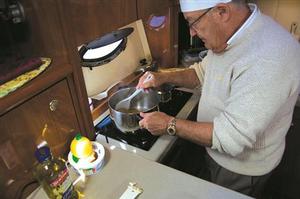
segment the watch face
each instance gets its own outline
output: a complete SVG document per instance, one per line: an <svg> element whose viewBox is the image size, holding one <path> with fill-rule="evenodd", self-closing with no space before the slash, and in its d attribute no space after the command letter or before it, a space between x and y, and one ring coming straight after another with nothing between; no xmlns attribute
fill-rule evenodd
<svg viewBox="0 0 300 199"><path fill-rule="evenodd" d="M169 135L175 135L176 131L175 127L173 126L169 127L168 127L167 131Z"/></svg>

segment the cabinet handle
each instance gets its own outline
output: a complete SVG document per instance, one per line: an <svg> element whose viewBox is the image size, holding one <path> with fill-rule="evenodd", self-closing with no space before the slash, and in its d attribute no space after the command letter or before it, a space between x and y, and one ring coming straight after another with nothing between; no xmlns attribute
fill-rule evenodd
<svg viewBox="0 0 300 199"><path fill-rule="evenodd" d="M55 111L57 109L59 102L60 101L55 99L53 100L49 103L49 108L51 111Z"/></svg>

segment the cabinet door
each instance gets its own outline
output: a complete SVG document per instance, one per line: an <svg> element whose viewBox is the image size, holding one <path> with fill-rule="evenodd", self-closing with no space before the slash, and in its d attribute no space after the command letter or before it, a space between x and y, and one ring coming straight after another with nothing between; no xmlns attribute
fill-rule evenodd
<svg viewBox="0 0 300 199"><path fill-rule="evenodd" d="M61 8L63 20L64 20L65 24L66 31L70 31L70 34L74 39L77 46L95 39L130 23L136 21L136 0L91 0L87 1L77 0L65 0L59 2Z"/></svg>
<svg viewBox="0 0 300 199"><path fill-rule="evenodd" d="M29 171L35 161L34 152L36 145L43 139L47 141L54 155L59 156L57 155L65 156L69 150L70 142L79 129L78 121L75 113L71 96L69 90L67 80L64 79L43 92L22 104L1 117L0 120L1 133L0 140L0 184L6 184L9 179L17 180L24 179L24 175Z"/></svg>
<svg viewBox="0 0 300 199"><path fill-rule="evenodd" d="M138 8L138 18L142 19L145 26L145 29L149 45L152 55L153 59L157 61L160 67L172 67L177 66L178 58L178 12L178 5L174 2L166 0L157 0L151 1L145 0L141 0L137 2ZM154 17L161 17L164 16L165 20L164 25L160 26L160 28L154 28L150 26L152 19L154 22Z"/></svg>

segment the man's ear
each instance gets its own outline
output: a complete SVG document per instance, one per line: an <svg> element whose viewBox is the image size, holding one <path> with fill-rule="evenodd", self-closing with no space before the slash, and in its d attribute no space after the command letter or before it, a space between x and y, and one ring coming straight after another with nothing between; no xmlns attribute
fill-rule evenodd
<svg viewBox="0 0 300 199"><path fill-rule="evenodd" d="M229 21L230 18L232 13L231 7L227 4L223 3L220 3L216 5L214 9L215 9L215 18L216 16L219 20L220 21L225 22Z"/></svg>

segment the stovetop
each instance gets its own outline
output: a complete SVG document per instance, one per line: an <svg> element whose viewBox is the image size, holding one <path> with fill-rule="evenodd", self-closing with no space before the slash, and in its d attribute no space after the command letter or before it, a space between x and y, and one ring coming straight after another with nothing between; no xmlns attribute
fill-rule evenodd
<svg viewBox="0 0 300 199"><path fill-rule="evenodd" d="M116 127L114 123L108 115L99 123L95 126L96 132L105 136L106 138L106 142L109 143L108 137L119 141L125 144L128 144L132 146L137 147L144 150L149 151L154 143L155 143L159 136L155 136L145 129L140 129L134 132L123 133ZM167 102L159 104L159 110L172 116L176 116L182 108L192 95L192 93L174 89L172 92L172 99Z"/></svg>

